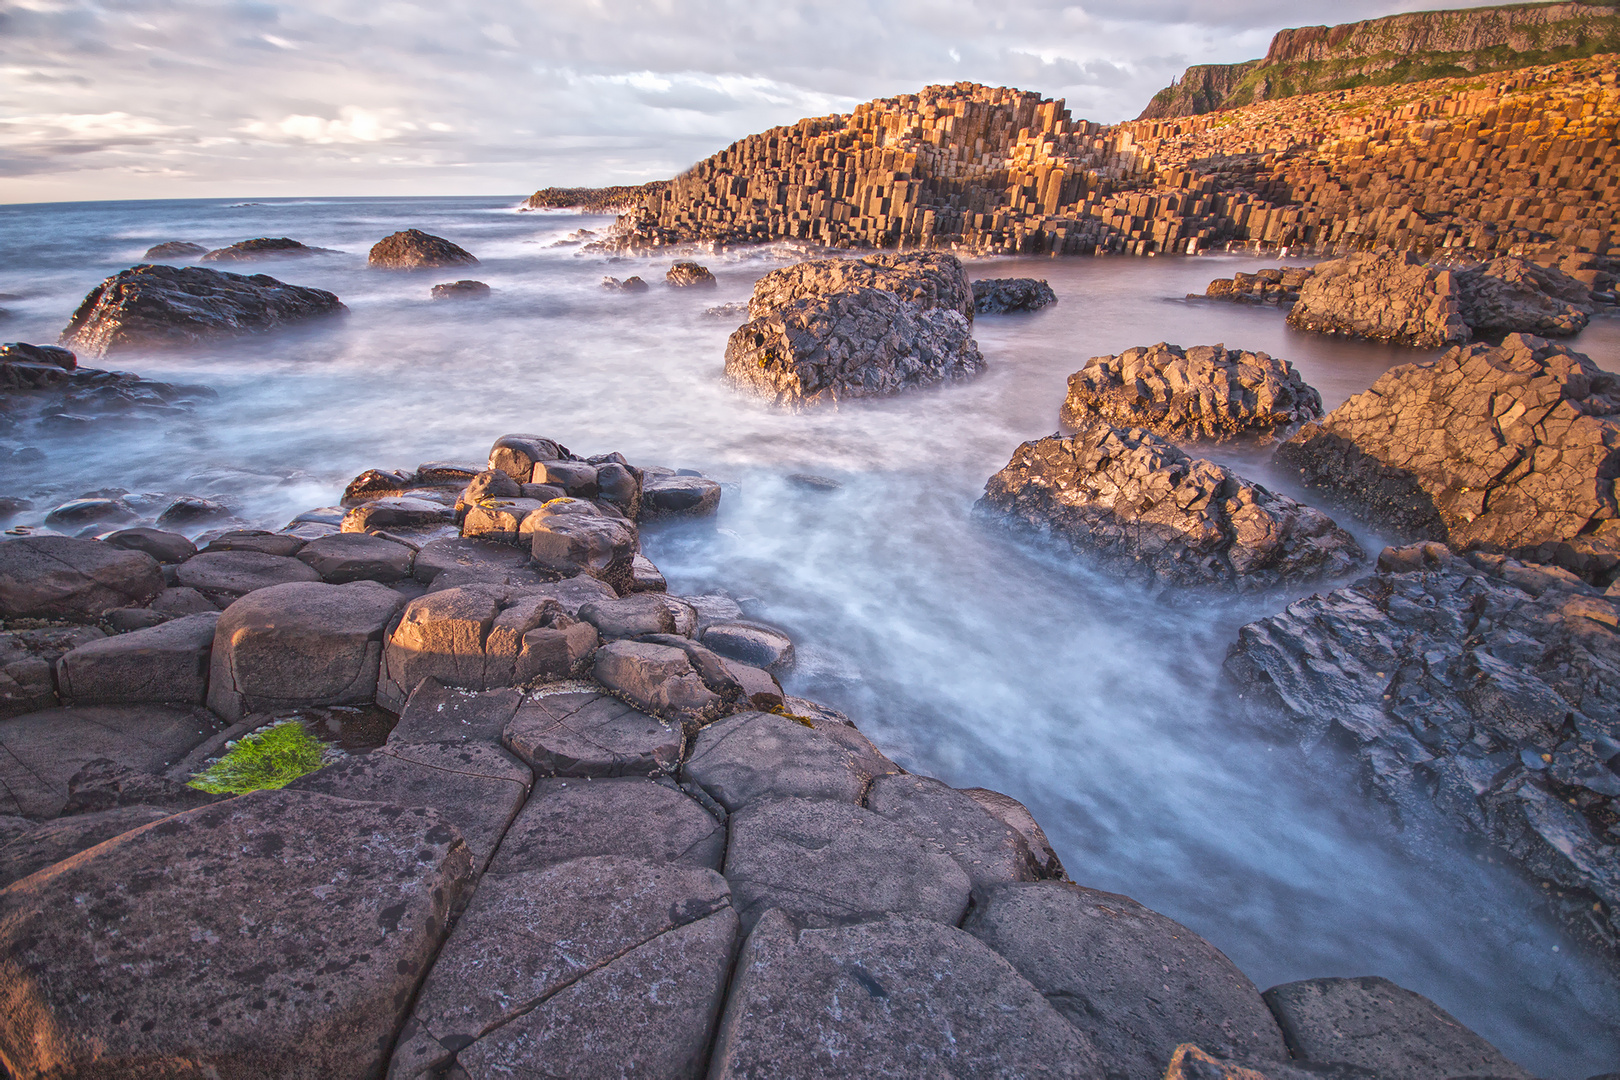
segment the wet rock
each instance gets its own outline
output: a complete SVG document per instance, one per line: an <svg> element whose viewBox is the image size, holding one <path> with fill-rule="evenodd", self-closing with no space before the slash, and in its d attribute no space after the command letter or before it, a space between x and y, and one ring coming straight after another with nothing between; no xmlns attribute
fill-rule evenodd
<svg viewBox="0 0 1620 1080"><path fill-rule="evenodd" d="M1252 433L1263 435L1323 416L1321 396L1301 378L1291 363L1260 353L1228 351L1224 345L1198 346L1186 350L1164 343L1134 348L1119 355L1096 357L1068 379L1068 392L1060 416L1063 425L1082 429L1099 420L1121 428L1142 427L1171 439L1221 439Z"/></svg>
<svg viewBox="0 0 1620 1080"><path fill-rule="evenodd" d="M1456 272L1427 265L1413 252L1397 253L1360 253L1318 264L1300 291L1299 299L1288 315L1289 325L1301 330L1358 337L1423 348L1437 348L1469 340L1472 332L1462 313L1461 286Z"/></svg>
<svg viewBox="0 0 1620 1080"><path fill-rule="evenodd" d="M1527 1080L1533 1075L1503 1056L1498 1050L1426 998L1380 977L1315 979L1281 985L1265 992L1265 998L1276 1016L1293 1057L1301 1062L1340 1062L1364 1068L1391 1080L1441 1080L1452 1077L1472 1076Z"/></svg>
<svg viewBox="0 0 1620 1080"><path fill-rule="evenodd" d="M353 507L380 498L400 496L418 483L416 473L397 470L368 469L357 476L346 485L340 501L343 507Z"/></svg>
<svg viewBox="0 0 1620 1080"><path fill-rule="evenodd" d="M857 289L872 289L887 292L916 308L955 311L971 324L975 307L974 290L958 257L942 252L918 252L902 254L879 254L857 259L826 259L806 261L773 270L757 281L749 302L749 319L757 319L806 298L825 297Z"/></svg>
<svg viewBox="0 0 1620 1080"><path fill-rule="evenodd" d="M491 294L490 286L483 282L470 279L462 279L454 282L437 284L432 287L431 298L435 300L472 299L485 299Z"/></svg>
<svg viewBox="0 0 1620 1080"><path fill-rule="evenodd" d="M144 552L162 564L179 564L197 553L196 546L181 534L150 528L138 527L118 531L103 537L102 542L117 548Z"/></svg>
<svg viewBox="0 0 1620 1080"><path fill-rule="evenodd" d="M972 282L975 315L996 314L1036 310L1057 302L1055 294L1045 279L1019 278L983 279Z"/></svg>
<svg viewBox="0 0 1620 1080"><path fill-rule="evenodd" d="M61 697L75 705L147 702L177 702L203 704L206 694L210 654L218 612L188 615L153 626L86 643L63 655L57 663L57 681Z"/></svg>
<svg viewBox="0 0 1620 1080"><path fill-rule="evenodd" d="M650 287L645 281L638 276L632 276L622 281L616 277L604 276L602 286L605 290L632 293L639 293L648 291Z"/></svg>
<svg viewBox="0 0 1620 1080"><path fill-rule="evenodd" d="M601 777L610 776L651 776L673 774L681 759L684 740L680 725L671 726L606 695L585 690L554 693L535 693L522 704L505 731L504 743L533 767L537 776Z"/></svg>
<svg viewBox="0 0 1620 1080"><path fill-rule="evenodd" d="M556 778L537 780L527 802L507 832L488 873L501 874L536 870L581 857L609 855L655 863L675 863L720 870L726 846L726 827L694 799L668 783L637 777L586 779Z"/></svg>
<svg viewBox="0 0 1620 1080"><path fill-rule="evenodd" d="M1100 422L1069 438L1054 436L1020 445L1008 466L991 478L975 510L1060 541L1112 571L1163 586L1205 586L1246 590L1309 582L1349 572L1365 556L1352 537L1321 512L1262 487L1207 459L1194 459L1164 439L1143 429L1117 429Z"/></svg>
<svg viewBox="0 0 1620 1080"><path fill-rule="evenodd" d="M122 498L91 497L72 500L56 507L45 518L46 525L55 529L78 529L93 524L126 522L138 516L135 510Z"/></svg>
<svg viewBox="0 0 1620 1080"><path fill-rule="evenodd" d="M203 534L207 541L201 552L205 554L213 554L221 552L254 552L266 555L288 557L296 555L307 542L304 538L261 530L233 530L215 534Z"/></svg>
<svg viewBox="0 0 1620 1080"><path fill-rule="evenodd" d="M1061 880L1066 877L1063 866L1042 828L1025 805L1008 795L988 789L961 789L961 793L970 797L988 812L1023 836L1035 861L1037 878Z"/></svg>
<svg viewBox="0 0 1620 1080"><path fill-rule="evenodd" d="M182 261L191 259L206 253L208 249L201 245L189 242L171 241L156 245L148 249L143 256L143 261L158 262L171 260Z"/></svg>
<svg viewBox="0 0 1620 1080"><path fill-rule="evenodd" d="M710 1074L716 1080L789 1076L806 1080L894 1075L920 1076L1089 1078L1103 1075L1102 1063L1089 1044L1007 962L963 931L927 919L896 917L854 926L800 930L780 911L763 917L739 951L734 982L713 1050Z"/></svg>
<svg viewBox="0 0 1620 1080"><path fill-rule="evenodd" d="M370 249L368 260L370 266L387 269L424 269L477 264L478 260L463 248L443 238L431 235L416 229L409 229L387 236Z"/></svg>
<svg viewBox="0 0 1620 1080"><path fill-rule="evenodd" d="M745 933L768 909L780 909L801 926L821 927L873 921L890 914L915 915L955 925L967 911L971 883L960 865L902 826L849 802L795 798L773 798L755 801L730 816L725 871Z"/></svg>
<svg viewBox="0 0 1620 1080"><path fill-rule="evenodd" d="M586 858L535 871L486 876L424 984L391 1065L390 1077L429 1076L459 1051L462 1066L477 1077L527 1070L536 1061L568 1061L568 1075L698 1076L729 967L736 929L725 880L712 870L618 858ZM652 946L658 957L637 955Z"/></svg>
<svg viewBox="0 0 1620 1080"><path fill-rule="evenodd" d="M1538 266L1519 258L1503 257L1460 274L1462 315L1477 338L1513 333L1525 333L1546 336L1572 336L1585 328L1592 312L1591 296L1587 287L1556 268Z"/></svg>
<svg viewBox="0 0 1620 1080"><path fill-rule="evenodd" d="M638 532L630 523L593 514L573 512L568 507L557 507L553 502L525 518L524 527L530 535L531 562L539 568L567 577L585 574L609 584L620 595L629 594L633 580L633 558L639 546Z"/></svg>
<svg viewBox="0 0 1620 1080"><path fill-rule="evenodd" d="M722 655L761 669L779 671L791 668L795 660L792 641L779 631L755 624L739 623L714 623L703 629L700 639L703 645Z"/></svg>
<svg viewBox="0 0 1620 1080"><path fill-rule="evenodd" d="M446 506L417 497L383 497L365 503L349 511L342 520L341 531L345 533L360 533L383 530L417 528L448 523L453 520L453 511Z"/></svg>
<svg viewBox="0 0 1620 1080"><path fill-rule="evenodd" d="M170 527L212 520L229 516L231 512L229 507L219 501L193 496L181 496L170 503L157 518L156 524L161 527Z"/></svg>
<svg viewBox="0 0 1620 1080"><path fill-rule="evenodd" d="M32 536L0 542L0 617L92 619L107 611L148 601L164 588L163 575L156 560L144 552L126 550L97 541L53 536Z"/></svg>
<svg viewBox="0 0 1620 1080"><path fill-rule="evenodd" d="M637 553L632 560L632 576L631 589L632 593L664 593L667 589L667 581L655 565L643 556Z"/></svg>
<svg viewBox="0 0 1620 1080"><path fill-rule="evenodd" d="M365 534L341 533L316 539L303 546L295 557L316 571L326 583L341 584L361 579L389 583L410 577L415 554L407 545Z"/></svg>
<svg viewBox="0 0 1620 1080"><path fill-rule="evenodd" d="M434 487L438 486L460 488L465 486L477 475L486 470L484 466L471 463L435 461L419 463L416 473L417 483L423 486Z"/></svg>
<svg viewBox="0 0 1620 1080"><path fill-rule="evenodd" d="M161 808L171 814L213 803L233 796L208 793L187 785L186 780L215 756L234 729L226 728L211 733L161 774L138 768L111 758L92 759L79 768L67 781L68 798L60 811L63 817L102 812L122 807L145 806ZM207 717L203 710L195 710L196 716Z"/></svg>
<svg viewBox="0 0 1620 1080"><path fill-rule="evenodd" d="M770 672L732 660L720 659L724 671L740 688L738 699L742 707L768 711L778 711L785 707L786 697L778 681Z"/></svg>
<svg viewBox="0 0 1620 1080"><path fill-rule="evenodd" d="M225 610L217 626L210 671L208 705L216 714L234 721L248 713L306 706L371 702L375 696L385 630L404 601L399 594L379 583L364 581L344 585L304 582L276 585L248 594Z"/></svg>
<svg viewBox="0 0 1620 1080"><path fill-rule="evenodd" d="M1491 841L1531 873L1583 898L1562 912L1584 936L1613 939L1615 906L1620 905L1620 836L1609 830L1612 800L1619 796L1620 696L1620 600L1600 594L1567 571L1481 554L1458 558L1435 545L1385 554L1378 572L1342 589L1298 601L1281 614L1243 626L1226 659L1226 669L1260 724L1311 750L1324 741L1346 748L1363 762L1367 783L1394 808L1432 801L1450 821Z"/></svg>
<svg viewBox="0 0 1620 1080"><path fill-rule="evenodd" d="M490 469L504 471L519 483L532 482L535 465L539 462L554 460L571 460L572 456L567 449L554 441L540 436L520 434L507 434L495 440L489 456L488 463Z"/></svg>
<svg viewBox="0 0 1620 1080"><path fill-rule="evenodd" d="M0 892L0 990L11 1005L0 1018L0 1053L14 1070L26 1075L133 1075L163 1061L165 1070L226 1075L328 1076L381 1074L395 1030L445 933L447 916L470 879L469 857L458 835L432 813L285 790L261 791L164 819Z"/></svg>
<svg viewBox="0 0 1620 1080"><path fill-rule="evenodd" d="M665 515L710 516L717 511L721 495L721 486L715 481L699 476L672 475L648 476L644 484L642 498L642 509L644 517L656 517Z"/></svg>
<svg viewBox="0 0 1620 1080"><path fill-rule="evenodd" d="M1442 541L1456 548L1504 551L1540 562L1555 562L1601 583L1610 580L1620 563L1620 516L1611 482L1620 465L1620 383L1582 355L1537 338L1513 334L1499 346L1475 345L1453 349L1435 361L1393 368L1318 423L1309 424L1279 449L1277 460L1406 539Z"/></svg>
<svg viewBox="0 0 1620 1080"><path fill-rule="evenodd" d="M1094 1046L1111 1073L1133 1080L1160 1080L1178 1043L1193 1041L1227 1058L1285 1061L1288 1055L1280 1033L1257 988L1219 951L1187 928L1122 896L1055 881L996 885L981 896L963 927L1009 961Z"/></svg>
<svg viewBox="0 0 1620 1080"><path fill-rule="evenodd" d="M596 680L613 693L647 712L692 730L715 719L725 711L727 702L708 687L683 650L655 643L622 640L609 642L595 653L592 672Z"/></svg>
<svg viewBox="0 0 1620 1080"><path fill-rule="evenodd" d="M88 294L62 333L62 342L89 356L100 357L132 349L192 347L223 338L272 331L288 324L347 310L331 292L287 284L263 274L246 276L199 267L140 265L108 278Z"/></svg>
<svg viewBox="0 0 1620 1080"><path fill-rule="evenodd" d="M597 466L595 479L598 489L598 497L618 508L625 517L633 521L639 516L642 497L642 480L637 471L622 463L610 461Z"/></svg>
<svg viewBox="0 0 1620 1080"><path fill-rule="evenodd" d="M69 781L87 764L103 758L146 774L160 773L222 727L218 720L201 709L153 705L125 705L50 709L0 720L0 813L48 819L61 813L69 798Z"/></svg>
<svg viewBox="0 0 1620 1080"><path fill-rule="evenodd" d="M666 274L666 281L670 286L680 288L697 286L707 288L717 287L718 283L713 274L705 267L695 262L686 261L674 263Z"/></svg>
<svg viewBox="0 0 1620 1080"><path fill-rule="evenodd" d="M742 607L729 597L716 594L681 597L682 601L696 612L698 619L698 633L717 623L740 621L743 617Z"/></svg>
<svg viewBox="0 0 1620 1080"><path fill-rule="evenodd" d="M276 238L259 238L242 241L224 248L208 251L199 258L200 262L219 263L246 262L282 258L293 258L332 253L329 249L311 247L286 237Z"/></svg>
<svg viewBox="0 0 1620 1080"><path fill-rule="evenodd" d="M1291 305L1298 301L1301 289L1310 278L1313 272L1311 267L1282 267L1262 269L1254 273L1240 272L1230 279L1217 279L1211 282L1204 293L1205 298L1241 303Z"/></svg>
<svg viewBox="0 0 1620 1080"><path fill-rule="evenodd" d="M0 847L0 889L98 844L152 822L170 816L171 811L157 807L136 805L92 813L79 814L35 825Z"/></svg>
<svg viewBox="0 0 1620 1080"><path fill-rule="evenodd" d="M317 582L322 579L320 573L305 563L295 558L246 550L206 551L181 564L175 573L177 584L197 590L210 598L227 600L273 586L296 582Z"/></svg>
<svg viewBox="0 0 1620 1080"><path fill-rule="evenodd" d="M876 778L866 796L867 809L903 827L923 843L926 849L952 858L967 876L976 893L1001 882L1035 881L1040 877L1040 869L1024 835L985 810L973 797L932 778L903 773Z"/></svg>
<svg viewBox="0 0 1620 1080"><path fill-rule="evenodd" d="M43 628L0 633L0 717L18 715L48 708L57 704L54 669L61 656L82 645L103 638L102 631L91 626Z"/></svg>
<svg viewBox="0 0 1620 1080"><path fill-rule="evenodd" d="M696 783L731 813L763 798L798 797L860 804L875 777L900 771L851 728L845 733L804 720L763 712L748 712L727 717L703 729L695 736L692 751L682 770L682 778Z"/></svg>
<svg viewBox="0 0 1620 1080"><path fill-rule="evenodd" d="M70 350L56 346L31 344L20 342L10 342L0 346L0 363L35 365L59 368L66 371L73 371L78 367L76 355Z"/></svg>

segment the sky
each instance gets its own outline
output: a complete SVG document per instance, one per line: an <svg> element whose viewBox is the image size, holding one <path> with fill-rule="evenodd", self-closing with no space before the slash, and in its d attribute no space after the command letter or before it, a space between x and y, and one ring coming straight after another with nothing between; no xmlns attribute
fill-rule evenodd
<svg viewBox="0 0 1620 1080"><path fill-rule="evenodd" d="M1063 97L1075 116L1109 123L1133 117L1189 64L1237 62L1263 55L1272 33L1286 26L1335 23L1436 6L1419 0L1220 0L1097 0L1083 5L1046 0L825 0L813 4L764 0L471 0L327 0L323 4L249 0L0 0L0 203L145 198L521 194L546 186L601 186L669 177L747 134L938 83L968 80Z"/></svg>

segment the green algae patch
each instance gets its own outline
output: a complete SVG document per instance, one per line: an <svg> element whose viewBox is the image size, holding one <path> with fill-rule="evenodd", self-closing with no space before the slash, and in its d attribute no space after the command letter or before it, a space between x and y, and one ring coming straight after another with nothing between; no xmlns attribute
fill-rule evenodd
<svg viewBox="0 0 1620 1080"><path fill-rule="evenodd" d="M245 794L256 790L277 789L321 767L326 756L322 744L312 737L298 721L288 721L259 732L247 734L237 741L226 754L188 782L189 786L214 794Z"/></svg>

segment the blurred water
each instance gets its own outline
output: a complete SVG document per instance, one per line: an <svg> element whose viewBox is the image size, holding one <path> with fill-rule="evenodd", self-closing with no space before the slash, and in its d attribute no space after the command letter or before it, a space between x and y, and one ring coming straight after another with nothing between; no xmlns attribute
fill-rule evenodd
<svg viewBox="0 0 1620 1080"><path fill-rule="evenodd" d="M766 615L792 632L802 652L788 688L844 709L896 761L959 786L996 787L1029 803L1077 881L1129 895L1192 926L1232 957L1262 987L1311 976L1381 974L1429 996L1542 1076L1579 1079L1620 1061L1620 990L1611 968L1549 919L1534 885L1448 829L1413 821L1397 835L1340 762L1307 763L1257 737L1232 715L1219 663L1239 624L1280 609L1294 596L1157 601L974 521L968 508L1019 442L1055 431L1066 378L1091 356L1142 343L1223 343L1289 357L1333 408L1393 365L1433 355L1293 333L1278 312L1184 300L1212 279L1263 264L1241 258L1005 260L973 265L973 276L1045 276L1061 300L1043 313L980 319L975 331L990 368L967 385L793 416L736 396L720 379L724 341L739 320L705 317L704 307L746 299L754 278L793 255L775 248L701 258L720 279L718 290L669 290L660 283L670 258L611 260L552 245L579 227L603 229L610 219L516 212L505 198L76 204L0 208L0 305L12 312L0 339L51 342L87 290L158 242L182 238L214 247L257 236L287 236L343 253L245 268L336 291L352 309L346 319L192 354L123 355L104 365L216 388L221 396L187 417L98 424L89 436L24 426L0 436L6 448L37 447L42 462L0 461L0 493L32 500L25 524L63 500L104 487L221 497L246 522L277 527L297 511L333 502L345 481L363 469L482 458L492 438L510 430L552 435L582 454L621 450L634 462L698 468L728 483L718 520L649 528L644 544L678 593L718 587L759 600ZM406 226L450 237L483 260L461 272L385 273L364 266L370 243ZM1574 343L1606 367L1620 370L1620 321L1602 320ZM1304 494L1252 447L1210 452L1283 491ZM429 302L431 284L470 275L494 287L486 301ZM654 282L644 295L609 293L598 286L604 273ZM803 489L785 479L796 471L830 476L844 485L831 493ZM1383 539L1341 514L1369 551Z"/></svg>

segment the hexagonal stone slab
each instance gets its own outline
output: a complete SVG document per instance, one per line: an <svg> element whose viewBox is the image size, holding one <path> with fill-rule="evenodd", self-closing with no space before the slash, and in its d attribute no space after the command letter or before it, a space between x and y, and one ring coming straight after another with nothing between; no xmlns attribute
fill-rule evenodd
<svg viewBox="0 0 1620 1080"><path fill-rule="evenodd" d="M641 859L653 863L673 862L719 870L725 853L726 827L695 800L669 784L642 777L613 778L554 778L537 780L524 807L505 835L489 873L509 873L539 869L575 858L608 855Z"/></svg>
<svg viewBox="0 0 1620 1080"><path fill-rule="evenodd" d="M506 730L503 742L533 767L537 776L609 777L672 774L680 763L684 741L681 729L638 711L606 694L582 690L553 693L535 692L519 708Z"/></svg>
<svg viewBox="0 0 1620 1080"><path fill-rule="evenodd" d="M736 974L716 1039L708 1075L715 1080L844 1080L870 1077L1051 1078L1055 1080L1092 1080L1105 1074L1094 1050L1005 960L964 932L930 920L900 917L839 928L798 930L782 912L768 912L745 942L736 961Z"/></svg>
<svg viewBox="0 0 1620 1080"><path fill-rule="evenodd" d="M319 572L293 557L248 550L227 550L223 551L206 551L181 564L175 573L179 585L192 588L212 598L229 598L242 596L261 589L292 582L314 582L322 580Z"/></svg>
<svg viewBox="0 0 1620 1080"><path fill-rule="evenodd" d="M340 584L361 580L371 580L388 583L411 577L415 552L404 544L363 533L339 533L311 540L299 550L296 557L316 571L324 582Z"/></svg>
<svg viewBox="0 0 1620 1080"><path fill-rule="evenodd" d="M387 740L390 745L406 743L474 743L498 744L507 726L526 696L523 691L508 688L486 691L471 691L446 686L433 679L426 679L419 684L410 696Z"/></svg>
<svg viewBox="0 0 1620 1080"><path fill-rule="evenodd" d="M400 1040L389 1075L397 1078L427 1075L467 1045L525 1017L571 984L666 933L722 912L731 916L726 880L712 870L610 857L578 859L541 870L507 875L487 874L435 964ZM602 1016L583 1021L595 1041L611 1045L622 1034ZM532 1022L473 1055L527 1056L521 1052L501 1051ZM730 955L729 941L712 983L716 1001ZM596 1074L570 1061L568 1076ZM547 1038L531 1034L526 1041L545 1043ZM559 1059L548 1054L553 1072ZM706 1046L708 1027L699 1036Z"/></svg>
<svg viewBox="0 0 1620 1080"><path fill-rule="evenodd" d="M1178 1044L1189 1041L1221 1056L1282 1061L1288 1056L1276 1024L1252 982L1216 948L1184 926L1125 897L1062 882L1001 884L982 894L964 928L1002 955L1047 997L1064 1017L1087 1036L1113 1071L1132 1080L1160 1080Z"/></svg>
<svg viewBox="0 0 1620 1080"><path fill-rule="evenodd" d="M898 770L853 728L835 724L820 724L770 713L750 712L729 716L701 730L694 740L692 752L683 769L683 777L697 783L728 811L735 811L759 798L793 796L860 803L874 777Z"/></svg>
<svg viewBox="0 0 1620 1080"><path fill-rule="evenodd" d="M76 704L99 704L125 702L180 702L201 704L205 701L210 658L218 612L186 616L150 627L89 642L63 655L57 663L57 683L62 697Z"/></svg>
<svg viewBox="0 0 1620 1080"><path fill-rule="evenodd" d="M916 915L955 925L966 911L970 896L969 878L951 857L930 848L913 833L865 809L843 802L789 798L757 801L731 816L724 872L734 891L736 906L746 930L772 907L788 912L801 925L820 927L873 920L892 913Z"/></svg>
<svg viewBox="0 0 1620 1080"><path fill-rule="evenodd" d="M164 588L163 574L156 559L143 552L126 550L93 540L51 536L33 536L0 542L0 617L92 619L112 609L147 601Z"/></svg>
<svg viewBox="0 0 1620 1080"><path fill-rule="evenodd" d="M958 791L933 778L904 774L895 774L875 779L865 801L868 809L906 828L929 848L953 858L966 874L976 891L1004 882L1037 880L1039 868L1026 840L1020 833L989 813L966 792Z"/></svg>
<svg viewBox="0 0 1620 1080"><path fill-rule="evenodd" d="M470 877L468 852L455 831L427 809L403 809L303 792L262 791L165 818L0 891L0 1055L21 1075L134 1075L160 1061L172 1073L304 1077L379 1074L404 1011L443 937L448 914Z"/></svg>

